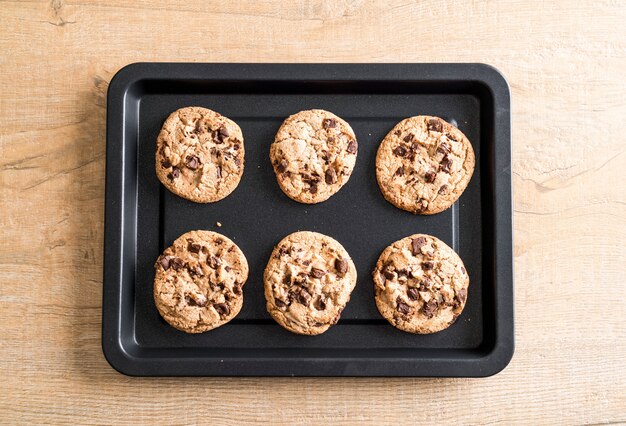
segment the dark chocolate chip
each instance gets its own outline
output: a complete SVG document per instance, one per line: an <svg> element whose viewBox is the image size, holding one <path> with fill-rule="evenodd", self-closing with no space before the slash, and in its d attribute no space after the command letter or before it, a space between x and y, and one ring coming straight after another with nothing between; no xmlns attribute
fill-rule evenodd
<svg viewBox="0 0 626 426"><path fill-rule="evenodd" d="M228 137L230 134L228 130L225 126L220 126L219 130L218 131L219 135L223 138Z"/></svg>
<svg viewBox="0 0 626 426"><path fill-rule="evenodd" d="M414 238L411 243L412 253L415 256L421 253L421 247L427 244L426 238L422 237L417 237L419 238Z"/></svg>
<svg viewBox="0 0 626 426"><path fill-rule="evenodd" d="M401 269L396 271L396 272L400 278L400 276L408 277L409 275L409 271L406 269Z"/></svg>
<svg viewBox="0 0 626 426"><path fill-rule="evenodd" d="M448 138L454 141L458 141L458 140L455 135L451 133L447 133L446 136Z"/></svg>
<svg viewBox="0 0 626 426"><path fill-rule="evenodd" d="M237 295L239 295L243 292L242 291L243 284L239 282L235 282L233 288L233 293Z"/></svg>
<svg viewBox="0 0 626 426"><path fill-rule="evenodd" d="M342 259L336 258L334 264L335 268L338 273L343 275L347 272L348 268L348 262Z"/></svg>
<svg viewBox="0 0 626 426"><path fill-rule="evenodd" d="M164 270L168 270L170 266L170 262L169 257L162 256L159 261L161 265Z"/></svg>
<svg viewBox="0 0 626 426"><path fill-rule="evenodd" d="M356 154L358 149L358 145L356 141L355 140L351 140L348 144L347 148L347 152L350 154Z"/></svg>
<svg viewBox="0 0 626 426"><path fill-rule="evenodd" d="M433 171L427 171L425 175L425 180L427 183L431 183L435 180L437 173Z"/></svg>
<svg viewBox="0 0 626 426"><path fill-rule="evenodd" d="M326 271L316 268L312 268L309 275L314 278L316 278L318 279L323 277L326 273Z"/></svg>
<svg viewBox="0 0 626 426"><path fill-rule="evenodd" d="M439 194L444 194L446 193L448 188L445 184L441 186L438 191Z"/></svg>
<svg viewBox="0 0 626 426"><path fill-rule="evenodd" d="M417 288L414 288L412 287L407 289L407 295L410 300L414 301L418 300L419 296L419 292Z"/></svg>
<svg viewBox="0 0 626 426"><path fill-rule="evenodd" d="M232 145L234 150L237 151L240 149L240 144L238 142L234 142L236 143L232 143L234 144Z"/></svg>
<svg viewBox="0 0 626 426"><path fill-rule="evenodd" d="M325 180L326 184L334 184L337 180L337 175L335 169L331 167L325 172Z"/></svg>
<svg viewBox="0 0 626 426"><path fill-rule="evenodd" d="M467 290L464 288L463 288L456 292L456 297L460 302L464 302L466 300L467 294Z"/></svg>
<svg viewBox="0 0 626 426"><path fill-rule="evenodd" d="M460 268L463 273L463 274L467 274L467 271L466 270L463 266Z"/></svg>
<svg viewBox="0 0 626 426"><path fill-rule="evenodd" d="M414 136L413 134L407 134L403 139L405 142L409 142L413 140Z"/></svg>
<svg viewBox="0 0 626 426"><path fill-rule="evenodd" d="M199 157L195 156L187 156L186 159L186 164L188 168L192 170L196 170L200 164L200 162Z"/></svg>
<svg viewBox="0 0 626 426"><path fill-rule="evenodd" d="M446 154L450 152L450 146L445 142L443 142L438 146L437 151L439 153L441 153Z"/></svg>
<svg viewBox="0 0 626 426"><path fill-rule="evenodd" d="M229 314L230 312L230 307L225 303L217 303L219 304L214 304L213 307L218 313L221 316L225 316Z"/></svg>
<svg viewBox="0 0 626 426"><path fill-rule="evenodd" d="M309 190L311 194L314 194L318 192L318 189L317 184L313 183L313 185L312 183Z"/></svg>
<svg viewBox="0 0 626 426"><path fill-rule="evenodd" d="M435 299L431 299L422 307L423 314L429 318L431 318L438 307L438 303Z"/></svg>
<svg viewBox="0 0 626 426"><path fill-rule="evenodd" d="M423 211L427 208L427 200L424 199L420 197L419 199L418 197L417 204L415 210L416 213L419 213Z"/></svg>
<svg viewBox="0 0 626 426"><path fill-rule="evenodd" d="M301 304L305 306L308 306L311 300L311 296L304 288L300 288L298 289L290 292L289 294L291 299L296 301Z"/></svg>
<svg viewBox="0 0 626 426"><path fill-rule="evenodd" d="M430 261L425 261L424 263L423 261L421 265L423 270L432 270L434 267L434 263Z"/></svg>
<svg viewBox="0 0 626 426"><path fill-rule="evenodd" d="M393 149L393 152L396 156L403 157L406 155L407 151L403 146L397 146L397 147Z"/></svg>
<svg viewBox="0 0 626 426"><path fill-rule="evenodd" d="M173 167L172 172L168 174L168 178L171 180L178 178L180 175L180 171L177 167Z"/></svg>
<svg viewBox="0 0 626 426"><path fill-rule="evenodd" d="M276 170L281 173L284 173L288 165L288 162L284 159L279 162L280 163L276 166Z"/></svg>
<svg viewBox="0 0 626 426"><path fill-rule="evenodd" d="M204 275L204 273L200 266L199 265L197 266L188 268L190 275L194 275L199 277L203 277Z"/></svg>
<svg viewBox="0 0 626 426"><path fill-rule="evenodd" d="M207 300L203 295L198 295L194 293L191 293L185 297L185 299L188 305L193 306L203 307L206 306Z"/></svg>
<svg viewBox="0 0 626 426"><path fill-rule="evenodd" d="M234 161L235 165L239 167L240 165L241 167L242 162L240 158L235 158Z"/></svg>
<svg viewBox="0 0 626 426"><path fill-rule="evenodd" d="M217 166L216 171L216 173L217 179L221 179L222 177L222 170L221 166Z"/></svg>
<svg viewBox="0 0 626 426"><path fill-rule="evenodd" d="M334 128L336 125L336 120L332 118L326 118L328 119L324 119L322 123L323 128L327 130L330 128Z"/></svg>
<svg viewBox="0 0 626 426"><path fill-rule="evenodd" d="M448 157L448 154L445 154L440 163L440 170L446 173L450 173L450 168L452 164L452 160Z"/></svg>
<svg viewBox="0 0 626 426"><path fill-rule="evenodd" d="M280 308L285 307L286 305L286 303L279 299L275 298L275 305Z"/></svg>
<svg viewBox="0 0 626 426"><path fill-rule="evenodd" d="M403 166L401 166L396 170L395 175L400 177L404 175L404 170Z"/></svg>
<svg viewBox="0 0 626 426"><path fill-rule="evenodd" d="M198 253L202 250L202 246L199 244L192 242L190 242L188 246L188 250L193 253Z"/></svg>
<svg viewBox="0 0 626 426"><path fill-rule="evenodd" d="M170 267L173 269L177 271L184 267L184 263L182 259L175 257L174 258L170 258Z"/></svg>
<svg viewBox="0 0 626 426"><path fill-rule="evenodd" d="M168 160L170 159L164 159L161 163L162 167L166 168L170 168L172 165L172 163Z"/></svg>
<svg viewBox="0 0 626 426"><path fill-rule="evenodd" d="M400 130L396 130L395 132L394 130L394 135L397 136L398 136L402 133L401 132Z"/></svg>
<svg viewBox="0 0 626 426"><path fill-rule="evenodd" d="M429 118L427 126L429 131L442 132L443 128L443 124L439 118L433 117L434 118Z"/></svg>
<svg viewBox="0 0 626 426"><path fill-rule="evenodd" d="M291 275L290 273L286 273L283 277L283 281L282 279L283 284L287 284L287 285L291 283Z"/></svg>
<svg viewBox="0 0 626 426"><path fill-rule="evenodd" d="M410 306L403 301L399 295L396 301L397 305L396 310L401 313L404 314L408 314L410 311Z"/></svg>
<svg viewBox="0 0 626 426"><path fill-rule="evenodd" d="M213 269L217 269L221 262L220 261L218 257L211 255L207 260L207 264Z"/></svg>
<svg viewBox="0 0 626 426"><path fill-rule="evenodd" d="M383 274L387 280L391 280L394 279L395 275L394 275L393 271L391 271L390 267L385 267L383 271Z"/></svg>
<svg viewBox="0 0 626 426"><path fill-rule="evenodd" d="M324 296L320 296L320 297L316 299L313 305L315 308L316 309L321 311L325 309L326 307L326 303L324 298L322 297Z"/></svg>

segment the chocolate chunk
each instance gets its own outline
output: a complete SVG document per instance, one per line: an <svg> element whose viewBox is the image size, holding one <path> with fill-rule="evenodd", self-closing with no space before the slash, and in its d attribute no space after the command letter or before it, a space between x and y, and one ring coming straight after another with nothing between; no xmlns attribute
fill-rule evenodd
<svg viewBox="0 0 626 426"><path fill-rule="evenodd" d="M447 192L448 186L444 184L444 185L441 186L438 191L439 194L445 194Z"/></svg>
<svg viewBox="0 0 626 426"><path fill-rule="evenodd" d="M239 167L240 165L241 167L242 162L240 158L235 158L234 161L235 165Z"/></svg>
<svg viewBox="0 0 626 426"><path fill-rule="evenodd" d="M188 305L193 306L203 307L206 306L207 300L205 296L200 294L193 293L189 293L185 298L185 302L186 301Z"/></svg>
<svg viewBox="0 0 626 426"><path fill-rule="evenodd" d="M467 294L467 290L464 288L463 288L456 292L456 297L460 302L464 302L466 300Z"/></svg>
<svg viewBox="0 0 626 426"><path fill-rule="evenodd" d="M284 173L286 170L288 165L288 161L282 158L276 168L279 173Z"/></svg>
<svg viewBox="0 0 626 426"><path fill-rule="evenodd" d="M188 168L192 170L196 170L200 164L200 162L199 157L195 156L187 156L186 159L186 164Z"/></svg>
<svg viewBox="0 0 626 426"><path fill-rule="evenodd" d="M193 253L198 253L202 250L202 246L199 244L192 242L190 242L188 246L188 251L189 251Z"/></svg>
<svg viewBox="0 0 626 426"><path fill-rule="evenodd" d="M324 160L325 164L329 164L330 162L330 158L329 154L327 150L322 150L322 154L321 158Z"/></svg>
<svg viewBox="0 0 626 426"><path fill-rule="evenodd" d="M162 167L165 168L170 168L172 165L169 159L164 159L161 163Z"/></svg>
<svg viewBox="0 0 626 426"><path fill-rule="evenodd" d="M287 284L287 285L291 284L291 278L292 278L290 273L286 273L283 277L283 281L282 279L283 284Z"/></svg>
<svg viewBox="0 0 626 426"><path fill-rule="evenodd" d="M406 269L401 269L396 271L397 275L398 273L398 277L405 276L403 277L408 277L409 275L409 271Z"/></svg>
<svg viewBox="0 0 626 426"><path fill-rule="evenodd" d="M241 282L235 282L233 288L233 292L234 294L239 295L242 293L242 289L243 285Z"/></svg>
<svg viewBox="0 0 626 426"><path fill-rule="evenodd" d="M329 144L333 144L335 142L335 138L331 136L330 135L327 139L327 143Z"/></svg>
<svg viewBox="0 0 626 426"><path fill-rule="evenodd" d="M419 197L417 201L417 203L415 211L417 213L424 211L427 207L428 205L428 201L420 197Z"/></svg>
<svg viewBox="0 0 626 426"><path fill-rule="evenodd" d="M159 262L164 270L168 270L170 266L170 262L169 257L166 257L164 256L160 258Z"/></svg>
<svg viewBox="0 0 626 426"><path fill-rule="evenodd" d="M390 267L385 267L383 271L383 274L387 280L391 280L394 279L395 275L394 275L393 271L391 271Z"/></svg>
<svg viewBox="0 0 626 426"><path fill-rule="evenodd" d="M221 262L220 261L218 257L211 255L207 260L207 264L213 269L217 269Z"/></svg>
<svg viewBox="0 0 626 426"><path fill-rule="evenodd" d="M217 166L216 169L216 175L217 179L221 179L222 177L222 170L221 166Z"/></svg>
<svg viewBox="0 0 626 426"><path fill-rule="evenodd" d="M312 268L309 274L311 277L316 278L318 279L323 277L326 273L326 271L316 268Z"/></svg>
<svg viewBox="0 0 626 426"><path fill-rule="evenodd" d="M394 135L396 136L400 136L401 132L400 130L396 130L395 132L394 130Z"/></svg>
<svg viewBox="0 0 626 426"><path fill-rule="evenodd" d="M336 172L334 168L329 168L325 173L325 180L326 184L334 184L337 180L337 176Z"/></svg>
<svg viewBox="0 0 626 426"><path fill-rule="evenodd" d="M445 142L443 142L438 146L437 151L439 153L441 153L446 154L450 152L450 146Z"/></svg>
<svg viewBox="0 0 626 426"><path fill-rule="evenodd" d="M170 267L176 271L177 271L184 267L184 263L182 259L175 257L174 258L170 258Z"/></svg>
<svg viewBox="0 0 626 426"><path fill-rule="evenodd" d="M171 180L178 178L180 175L180 171L177 167L173 167L172 172L167 175L167 177Z"/></svg>
<svg viewBox="0 0 626 426"><path fill-rule="evenodd" d="M419 238L414 238L411 243L412 253L415 256L421 253L421 247L427 244L426 238L422 237L417 237Z"/></svg>
<svg viewBox="0 0 626 426"><path fill-rule="evenodd" d="M277 307L281 308L286 306L286 303L283 301L279 299L275 298L274 300Z"/></svg>
<svg viewBox="0 0 626 426"><path fill-rule="evenodd" d="M301 262L303 263L302 264L305 266L307 266L311 264L311 260L305 260Z"/></svg>
<svg viewBox="0 0 626 426"><path fill-rule="evenodd" d="M407 134L403 139L405 142L409 142L413 140L414 136L413 134Z"/></svg>
<svg viewBox="0 0 626 426"><path fill-rule="evenodd" d="M240 142L239 144L237 140L232 146L235 151L238 151L240 148Z"/></svg>
<svg viewBox="0 0 626 426"><path fill-rule="evenodd" d="M351 140L348 144L347 148L347 152L350 154L356 154L358 149L358 145L356 141L355 140Z"/></svg>
<svg viewBox="0 0 626 426"><path fill-rule="evenodd" d="M311 194L314 194L318 192L318 188L317 184L313 183L312 183L309 190Z"/></svg>
<svg viewBox="0 0 626 426"><path fill-rule="evenodd" d="M422 291L428 290L432 286L432 282L430 279L426 278L420 283L419 290Z"/></svg>
<svg viewBox="0 0 626 426"><path fill-rule="evenodd" d="M335 268L338 273L342 275L346 273L348 269L348 262L342 259L336 258L334 264Z"/></svg>
<svg viewBox="0 0 626 426"><path fill-rule="evenodd" d="M458 140L455 135L451 133L447 133L446 136L449 139L454 141L458 141Z"/></svg>
<svg viewBox="0 0 626 426"><path fill-rule="evenodd" d="M431 261L425 261L424 263L423 261L421 265L423 270L432 270L434 267L434 263Z"/></svg>
<svg viewBox="0 0 626 426"><path fill-rule="evenodd" d="M403 146L397 146L397 147L393 149L393 152L396 156L403 157L406 155L407 151Z"/></svg>
<svg viewBox="0 0 626 426"><path fill-rule="evenodd" d="M225 138L229 136L230 134L228 130L224 125L220 126L219 131L218 129L219 135L223 138Z"/></svg>
<svg viewBox="0 0 626 426"><path fill-rule="evenodd" d="M299 289L294 290L289 293L290 298L305 306L309 305L311 299L311 295L303 288L299 288Z"/></svg>
<svg viewBox="0 0 626 426"><path fill-rule="evenodd" d="M336 126L336 120L332 118L326 118L328 119L324 119L322 123L323 128L327 130Z"/></svg>
<svg viewBox="0 0 626 426"><path fill-rule="evenodd" d="M438 303L435 299L431 299L422 307L423 314L429 318L431 318L438 307Z"/></svg>
<svg viewBox="0 0 626 426"><path fill-rule="evenodd" d="M467 274L467 271L466 270L463 266L460 268L463 273L463 274Z"/></svg>
<svg viewBox="0 0 626 426"><path fill-rule="evenodd" d="M203 277L204 276L204 272L203 271L199 265L198 265L194 267L188 267L188 270L190 275L194 275L199 277Z"/></svg>
<svg viewBox="0 0 626 426"><path fill-rule="evenodd" d="M440 119L436 118L432 117L434 118L429 118L427 125L429 131L442 132L443 128L443 125Z"/></svg>
<svg viewBox="0 0 626 426"><path fill-rule="evenodd" d="M425 175L425 180L427 183L431 183L435 180L437 173L433 171L427 171Z"/></svg>
<svg viewBox="0 0 626 426"><path fill-rule="evenodd" d="M316 309L320 311L324 310L326 308L326 304L325 300L323 296L320 296L320 297L316 299L313 305L315 308Z"/></svg>
<svg viewBox="0 0 626 426"><path fill-rule="evenodd" d="M450 168L452 164L452 160L448 157L448 154L445 154L440 163L440 170L446 173L450 173Z"/></svg>
<svg viewBox="0 0 626 426"><path fill-rule="evenodd" d="M396 170L395 175L400 177L404 175L404 170L403 166L401 166Z"/></svg>
<svg viewBox="0 0 626 426"><path fill-rule="evenodd" d="M401 313L404 314L408 314L410 311L410 306L402 300L400 296L399 295L396 301L397 305L396 310Z"/></svg>
<svg viewBox="0 0 626 426"><path fill-rule="evenodd" d="M213 307L218 313L221 317L228 315L230 312L230 307L225 303L217 303L219 304L214 304Z"/></svg>
<svg viewBox="0 0 626 426"><path fill-rule="evenodd" d="M407 289L407 295L410 300L414 301L418 300L419 296L419 292L417 288L416 288L411 287Z"/></svg>

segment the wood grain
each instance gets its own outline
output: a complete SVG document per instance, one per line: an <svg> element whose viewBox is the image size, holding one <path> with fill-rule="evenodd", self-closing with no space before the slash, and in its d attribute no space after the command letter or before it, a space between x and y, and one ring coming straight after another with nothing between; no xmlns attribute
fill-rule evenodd
<svg viewBox="0 0 626 426"><path fill-rule="evenodd" d="M1 1L0 12L0 274L3 278L0 287L0 423L50 423L185 424L215 422L228 425L260 423L285 424L426 423L467 424L626 424L626 325L626 277L626 127L626 4L621 1L422 1L418 2L318 1L216 1L200 5L186 1L96 1ZM263 62L486 62L498 67L508 78L513 94L516 315L517 352L506 371L487 379L179 379L127 378L113 371L104 360L100 347L106 92L111 76L125 64L138 61Z"/></svg>

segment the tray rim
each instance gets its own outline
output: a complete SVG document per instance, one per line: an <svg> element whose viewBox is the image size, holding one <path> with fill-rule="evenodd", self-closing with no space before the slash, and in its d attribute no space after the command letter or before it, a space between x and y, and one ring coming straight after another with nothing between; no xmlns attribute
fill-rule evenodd
<svg viewBox="0 0 626 426"><path fill-rule="evenodd" d="M290 376L373 377L377 376L432 377L487 377L502 371L511 361L514 351L514 302L512 186L511 181L511 122L510 89L505 77L493 66L480 63L266 63L197 63L137 62L124 66L112 77L107 93L105 207L102 318L102 349L106 360L118 372L131 376ZM124 267L128 268L123 259L125 227L124 202L128 192L124 185L123 171L127 160L122 149L115 151L112 140L119 141L118 147L123 147L125 137L126 97L135 85L141 81L161 79L208 80L233 79L232 74L247 73L246 81L280 80L297 81L312 79L334 81L407 81L412 73L421 76L411 81L437 82L450 81L473 81L489 90L493 103L494 125L494 193L499 194L493 206L495 259L494 279L496 284L494 292L495 326L494 345L478 356L451 359L387 357L381 369L381 357L338 358L307 358L275 357L264 359L244 357L231 358L207 357L188 357L185 362L201 365L192 373L174 358L142 358L121 340L122 314L122 275ZM409 368L415 361L432 366L429 374L417 373Z"/></svg>

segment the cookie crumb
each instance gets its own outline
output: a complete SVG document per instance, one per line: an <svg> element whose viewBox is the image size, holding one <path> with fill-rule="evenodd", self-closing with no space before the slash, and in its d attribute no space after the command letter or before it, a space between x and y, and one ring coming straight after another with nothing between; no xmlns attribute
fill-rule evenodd
<svg viewBox="0 0 626 426"><path fill-rule="evenodd" d="M219 222L216 222L216 226L218 227L222 227L222 226L221 222L217 221Z"/></svg>

